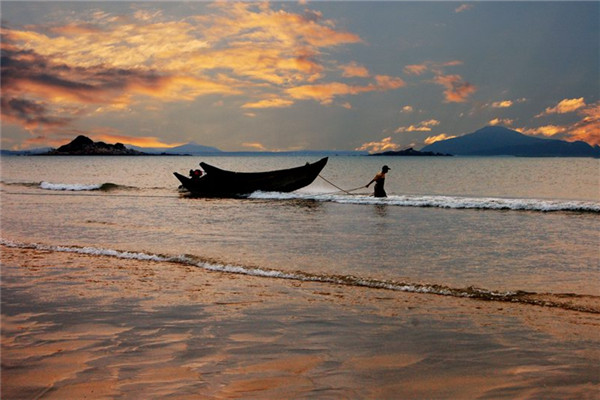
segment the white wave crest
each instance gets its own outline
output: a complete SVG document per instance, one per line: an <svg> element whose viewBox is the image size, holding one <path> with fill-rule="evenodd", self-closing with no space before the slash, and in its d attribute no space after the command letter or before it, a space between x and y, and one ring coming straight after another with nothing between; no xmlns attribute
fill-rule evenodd
<svg viewBox="0 0 600 400"><path fill-rule="evenodd" d="M0 244L7 247L18 248L25 248L38 250L62 252L74 253L90 255L115 257L117 258L130 259L144 261L178 261L179 258L164 257L162 256L140 252L131 252L91 247L56 246L33 243L28 244L16 242L0 238Z"/></svg>
<svg viewBox="0 0 600 400"><path fill-rule="evenodd" d="M76 184L56 183L52 183L44 181L40 183L40 188L45 190L66 191L84 191L99 190L102 188L102 184Z"/></svg>
<svg viewBox="0 0 600 400"><path fill-rule="evenodd" d="M0 244L7 247L82 254L88 255L103 256L143 261L166 262L171 262L195 266L210 271L259 277L334 284L417 293L424 293L462 297L473 297L472 294L438 285L414 284L363 278L350 275L339 275L315 274L299 271L293 272L264 268L248 267L239 265L223 264L205 261L199 261L193 257L184 255L172 256L167 256L138 252L130 252L104 248L49 245L34 243L22 243L0 238ZM513 295L513 293L508 292L497 294L501 296Z"/></svg>
<svg viewBox="0 0 600 400"><path fill-rule="evenodd" d="M413 195L395 195L384 198L380 198L364 195L318 194L292 193L264 192L254 192L249 197L255 199L273 199L282 200L299 199L361 205L386 205L412 207L427 207L459 209L515 210L548 212L555 211L575 211L600 213L600 203L589 201L562 200L525 199L493 198L489 197L485 198L451 196Z"/></svg>

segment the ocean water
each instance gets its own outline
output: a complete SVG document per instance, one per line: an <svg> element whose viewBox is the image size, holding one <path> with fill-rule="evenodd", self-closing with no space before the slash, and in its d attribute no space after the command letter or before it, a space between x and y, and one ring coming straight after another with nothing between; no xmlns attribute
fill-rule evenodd
<svg viewBox="0 0 600 400"><path fill-rule="evenodd" d="M179 190L174 170L185 174L201 160L228 170L257 171L292 167L315 161L319 157L187 157L40 157L3 157L1 158L1 245L122 258L147 259L159 262L174 261L199 268L274 279L322 281L337 284L536 304L535 295L599 296L600 261L600 160L561 158L482 158L470 157L430 158L332 157L315 183L294 193L255 193L244 199L196 199ZM386 180L387 199L374 199L364 187L385 163L391 168ZM580 306L547 301L543 304L576 309Z"/></svg>

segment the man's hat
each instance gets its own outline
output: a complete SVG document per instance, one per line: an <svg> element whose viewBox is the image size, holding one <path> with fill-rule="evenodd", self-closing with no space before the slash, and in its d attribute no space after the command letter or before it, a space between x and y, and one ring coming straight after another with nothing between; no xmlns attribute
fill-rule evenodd
<svg viewBox="0 0 600 400"><path fill-rule="evenodd" d="M384 172L386 172L391 169L386 165L385 164L382 168L383 173Z"/></svg>

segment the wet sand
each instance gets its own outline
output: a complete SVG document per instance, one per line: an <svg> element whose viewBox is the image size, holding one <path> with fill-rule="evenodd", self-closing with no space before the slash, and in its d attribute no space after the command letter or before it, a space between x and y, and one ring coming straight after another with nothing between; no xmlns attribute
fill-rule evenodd
<svg viewBox="0 0 600 400"><path fill-rule="evenodd" d="M365 288L218 273L174 263L131 260L0 246L2 265L2 367L1 386L3 399L146 399L313 398L326 399L351 398L528 399L600 399L600 314L533 305L495 302Z"/></svg>

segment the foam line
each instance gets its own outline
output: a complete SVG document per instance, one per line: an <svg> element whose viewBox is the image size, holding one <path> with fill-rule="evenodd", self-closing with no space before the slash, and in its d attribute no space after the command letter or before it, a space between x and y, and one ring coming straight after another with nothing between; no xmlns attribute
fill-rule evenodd
<svg viewBox="0 0 600 400"><path fill-rule="evenodd" d="M399 282L387 280L380 280L348 275L315 274L301 271L289 272L279 270L217 263L202 260L192 256L184 255L170 256L153 254L142 252L132 252L92 247L60 246L31 243L22 243L0 238L0 244L7 247L48 251L64 252L144 261L177 263L201 268L209 271L260 277L330 284L414 293L430 294L453 297L534 305L590 313L600 313L600 308L577 303L576 299L594 297L574 294L548 294L519 291L510 291L502 292L473 287L461 288L454 288L443 285ZM596 303L600 300L595 298ZM565 302L560 300L566 298Z"/></svg>
<svg viewBox="0 0 600 400"><path fill-rule="evenodd" d="M269 192L254 192L249 197L255 199L263 199L282 200L299 199L360 205L383 205L413 207L427 207L457 209L504 210L523 211L537 211L542 212L565 211L600 213L600 203L589 201L565 200L519 199L484 197L480 198L472 197L417 195L395 195L384 198L376 198L371 196L359 195L320 194L285 193Z"/></svg>

